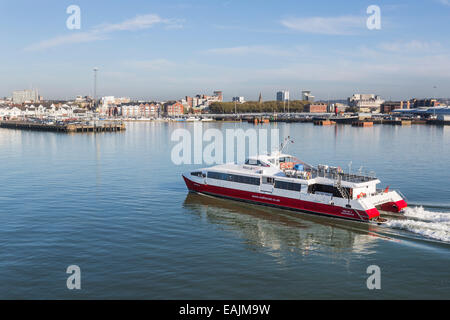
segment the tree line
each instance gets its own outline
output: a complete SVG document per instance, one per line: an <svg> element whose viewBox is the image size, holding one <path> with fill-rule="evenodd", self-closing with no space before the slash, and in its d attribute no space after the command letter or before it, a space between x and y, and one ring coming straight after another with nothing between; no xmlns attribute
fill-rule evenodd
<svg viewBox="0 0 450 320"><path fill-rule="evenodd" d="M215 102L211 103L209 108L211 113L219 114L224 113L228 114L235 113L235 105L236 107L236 113L251 113L264 112L269 113L298 112L303 112L305 105L307 105L311 102L299 100L294 100L289 102L272 101L268 101L260 103L257 101L251 101L243 103L227 102Z"/></svg>

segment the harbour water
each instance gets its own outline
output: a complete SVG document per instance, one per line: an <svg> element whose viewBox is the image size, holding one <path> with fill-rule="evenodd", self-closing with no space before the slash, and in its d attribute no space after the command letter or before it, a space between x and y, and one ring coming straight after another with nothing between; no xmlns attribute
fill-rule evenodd
<svg viewBox="0 0 450 320"><path fill-rule="evenodd" d="M350 160L354 171L361 167L374 170L384 185L400 189L408 199L407 219L393 220L386 226L371 225L239 203L188 193L180 173L202 167L198 165L174 165L171 161L171 133L178 128L193 129L194 123L128 123L126 132L71 134L0 129L0 299L7 299L346 299L450 299L450 127L377 125L368 129L341 125L321 128L310 123L268 124L261 126L280 128L280 137L291 135L296 141L287 151L312 164L334 164L347 170ZM366 268L375 264L381 269L381 290L368 290ZM78 265L81 270L81 290L67 290L68 265ZM228 128L254 128L250 123L203 123L204 128L215 128L223 131Z"/></svg>

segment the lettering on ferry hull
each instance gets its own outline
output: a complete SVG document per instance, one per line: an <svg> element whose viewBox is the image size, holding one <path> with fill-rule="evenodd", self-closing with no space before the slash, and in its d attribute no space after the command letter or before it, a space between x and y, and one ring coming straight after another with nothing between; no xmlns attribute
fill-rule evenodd
<svg viewBox="0 0 450 320"><path fill-rule="evenodd" d="M252 195L252 198L258 199L271 201L276 202L280 202L280 199L277 199L269 197L256 195Z"/></svg>

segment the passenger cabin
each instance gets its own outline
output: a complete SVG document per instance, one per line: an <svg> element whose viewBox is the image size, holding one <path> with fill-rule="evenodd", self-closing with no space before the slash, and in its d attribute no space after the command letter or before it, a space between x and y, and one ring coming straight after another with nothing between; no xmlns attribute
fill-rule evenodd
<svg viewBox="0 0 450 320"><path fill-rule="evenodd" d="M319 164L316 168L292 156L283 154L270 154L272 155L257 156L248 158L243 165L229 164L220 165L201 171L197 171L191 172L191 175L196 177L233 182L245 185L260 186L259 191L264 192L272 192L277 189L291 191L349 199L356 199L377 193L376 185L381 181L374 177L345 173L338 167L333 167Z"/></svg>

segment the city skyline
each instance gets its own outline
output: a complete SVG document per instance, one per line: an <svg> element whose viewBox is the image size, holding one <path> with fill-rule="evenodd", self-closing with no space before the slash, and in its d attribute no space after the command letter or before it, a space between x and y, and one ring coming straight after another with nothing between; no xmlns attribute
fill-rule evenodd
<svg viewBox="0 0 450 320"><path fill-rule="evenodd" d="M449 27L450 2L442 0L404 2L382 1L378 3L349 1L344 4L327 1L317 3L277 2L201 1L164 4L146 1L133 1L124 8L118 3L77 1L50 1L52 6L20 1L0 4L3 13L0 30L4 50L0 52L1 59L0 96L10 96L12 92L31 87L37 88L42 96L49 99L66 99L81 95L94 95L93 68L99 66L97 96L127 96L138 99L166 100L204 92L223 91L225 101L242 95L247 100L257 100L260 92L264 100L275 100L276 91L289 90L292 99L300 99L302 89L311 90L318 100L344 99L357 92L378 94L387 100L397 100L415 97L448 97L450 86L450 46L446 33ZM369 30L365 24L370 15L365 11L373 3L381 8L381 30ZM67 29L66 21L70 16L65 9L74 4L80 7L80 30Z"/></svg>

